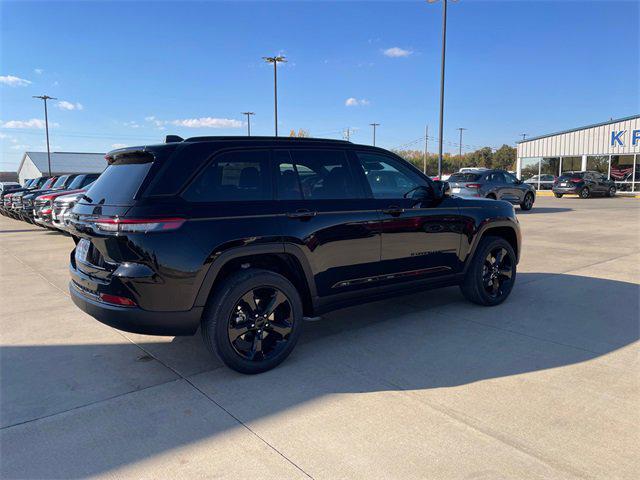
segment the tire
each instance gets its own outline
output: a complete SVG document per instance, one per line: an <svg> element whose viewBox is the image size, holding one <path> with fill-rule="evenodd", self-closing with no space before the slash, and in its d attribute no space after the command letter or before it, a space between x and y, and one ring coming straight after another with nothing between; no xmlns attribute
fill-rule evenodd
<svg viewBox="0 0 640 480"><path fill-rule="evenodd" d="M489 194L485 197L488 199L497 200L497 198L495 194Z"/></svg>
<svg viewBox="0 0 640 480"><path fill-rule="evenodd" d="M562 198L563 196L563 194L558 193L554 193L554 196L557 198Z"/></svg>
<svg viewBox="0 0 640 480"><path fill-rule="evenodd" d="M521 210L526 211L528 211L532 209L534 202L534 198L532 193L526 193L522 203L520 205Z"/></svg>
<svg viewBox="0 0 640 480"><path fill-rule="evenodd" d="M588 187L584 187L580 190L579 194L580 198L581 198L585 199L590 197L590 191Z"/></svg>
<svg viewBox="0 0 640 480"><path fill-rule="evenodd" d="M607 194L608 197L614 197L616 193L616 188L615 186L611 186L608 191Z"/></svg>
<svg viewBox="0 0 640 480"><path fill-rule="evenodd" d="M516 279L516 255L509 242L500 237L487 236L482 238L471 261L460 289L466 299L473 303L485 306L493 306L501 304L510 294ZM496 251L504 252L503 260L497 265L497 272L503 273L490 272L492 264L487 261L488 257ZM495 293L494 273L498 282L498 289Z"/></svg>
<svg viewBox="0 0 640 480"><path fill-rule="evenodd" d="M284 277L271 271L259 269L248 269L233 273L220 284L209 298L201 324L201 330L204 342L211 352L229 367L241 373L250 374L262 373L275 367L287 358L295 346L302 330L303 322L302 302L298 290ZM262 315L272 302L279 302L271 315ZM251 315L257 311L261 316L254 320Z"/></svg>

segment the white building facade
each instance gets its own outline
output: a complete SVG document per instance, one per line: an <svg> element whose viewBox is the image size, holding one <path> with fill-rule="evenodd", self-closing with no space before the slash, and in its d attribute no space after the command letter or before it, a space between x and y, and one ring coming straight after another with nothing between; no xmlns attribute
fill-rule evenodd
<svg viewBox="0 0 640 480"><path fill-rule="evenodd" d="M526 139L517 143L517 177L525 181L536 181L539 188L545 183L567 171L582 171L587 170L599 172L614 180L619 191L638 192L640 187L640 115L628 117L560 132Z"/></svg>

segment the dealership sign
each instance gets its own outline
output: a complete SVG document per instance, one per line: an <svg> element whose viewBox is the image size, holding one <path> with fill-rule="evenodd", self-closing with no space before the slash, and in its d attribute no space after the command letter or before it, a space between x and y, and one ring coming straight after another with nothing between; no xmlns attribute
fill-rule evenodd
<svg viewBox="0 0 640 480"><path fill-rule="evenodd" d="M611 131L611 146L625 146L625 138L626 130L622 130L620 131ZM640 141L640 130L633 130L631 136L631 141L633 146L637 145Z"/></svg>

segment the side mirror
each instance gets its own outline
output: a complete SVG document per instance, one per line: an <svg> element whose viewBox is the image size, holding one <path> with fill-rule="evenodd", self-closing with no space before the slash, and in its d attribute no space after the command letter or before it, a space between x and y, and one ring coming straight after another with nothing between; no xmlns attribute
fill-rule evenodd
<svg viewBox="0 0 640 480"><path fill-rule="evenodd" d="M436 200L439 200L443 198L448 194L450 190L450 186L448 182L439 180L433 181L434 185L434 195Z"/></svg>

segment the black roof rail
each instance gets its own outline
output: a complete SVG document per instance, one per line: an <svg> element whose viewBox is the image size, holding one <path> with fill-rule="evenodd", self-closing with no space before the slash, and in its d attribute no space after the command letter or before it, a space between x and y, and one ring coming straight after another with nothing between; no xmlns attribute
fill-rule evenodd
<svg viewBox="0 0 640 480"><path fill-rule="evenodd" d="M188 142L220 141L236 141L240 140L245 141L276 141L309 143L318 142L327 142L343 144L350 144L351 142L344 140L307 137L286 137L264 136L200 136L198 137L190 137L183 141Z"/></svg>

